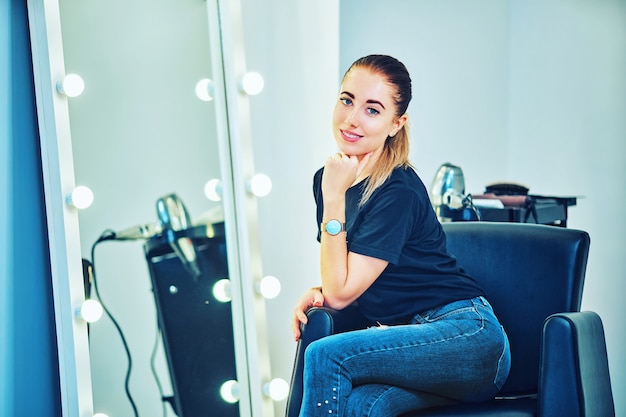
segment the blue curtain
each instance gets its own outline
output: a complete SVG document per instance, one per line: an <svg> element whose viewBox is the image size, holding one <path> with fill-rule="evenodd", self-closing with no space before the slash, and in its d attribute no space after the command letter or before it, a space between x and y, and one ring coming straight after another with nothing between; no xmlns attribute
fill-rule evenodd
<svg viewBox="0 0 626 417"><path fill-rule="evenodd" d="M3 96L0 108L0 167L1 200L0 229L0 290L4 294L0 297L1 327L0 334L2 347L0 351L0 416L61 416L59 373L46 219L38 128L37 123L26 0L0 1L0 47L0 90Z"/></svg>

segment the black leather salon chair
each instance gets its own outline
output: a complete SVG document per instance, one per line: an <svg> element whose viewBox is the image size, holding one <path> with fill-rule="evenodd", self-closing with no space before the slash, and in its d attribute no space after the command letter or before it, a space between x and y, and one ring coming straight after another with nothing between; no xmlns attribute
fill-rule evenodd
<svg viewBox="0 0 626 417"><path fill-rule="evenodd" d="M529 224L478 222L444 223L450 252L456 256L460 265L479 282L508 334L511 346L512 364L509 378L497 397L487 402L462 404L433 408L406 414L401 417L451 416L546 417L611 417L615 414L609 374L604 331L600 317L594 312L580 312L581 301L590 241L587 232L550 226ZM340 311L324 307L308 310L309 322L303 329L297 349L286 413L286 417L298 417L302 395L302 370L304 351L312 341L331 334L370 326L352 305Z"/></svg>

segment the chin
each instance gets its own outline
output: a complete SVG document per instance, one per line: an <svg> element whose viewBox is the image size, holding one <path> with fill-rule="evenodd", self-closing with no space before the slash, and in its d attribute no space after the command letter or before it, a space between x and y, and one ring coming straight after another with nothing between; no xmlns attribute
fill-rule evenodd
<svg viewBox="0 0 626 417"><path fill-rule="evenodd" d="M359 146L358 142L348 142L344 140L342 140L337 142L338 147L341 151L347 155L353 156L354 155L363 155L364 153L361 146Z"/></svg>

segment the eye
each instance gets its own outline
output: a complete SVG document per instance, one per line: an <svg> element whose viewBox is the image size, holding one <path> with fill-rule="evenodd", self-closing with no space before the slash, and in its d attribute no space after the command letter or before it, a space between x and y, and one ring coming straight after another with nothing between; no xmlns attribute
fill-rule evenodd
<svg viewBox="0 0 626 417"><path fill-rule="evenodd" d="M381 113L376 109L371 107L368 107L366 111L367 111L368 114L373 115L377 115Z"/></svg>
<svg viewBox="0 0 626 417"><path fill-rule="evenodd" d="M349 106L353 104L352 99L348 97L342 97L339 99L344 105Z"/></svg>

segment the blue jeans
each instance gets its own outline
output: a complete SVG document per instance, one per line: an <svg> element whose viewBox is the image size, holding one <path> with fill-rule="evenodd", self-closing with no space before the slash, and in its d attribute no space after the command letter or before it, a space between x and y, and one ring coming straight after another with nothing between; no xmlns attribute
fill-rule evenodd
<svg viewBox="0 0 626 417"><path fill-rule="evenodd" d="M380 326L328 336L310 344L305 353L304 366L304 393L299 417L327 416L346 417L394 417L408 411L461 402L477 402L492 398L504 384L510 370L510 350L507 336L484 296L467 300L457 301L416 315L408 325Z"/></svg>

